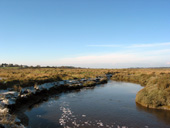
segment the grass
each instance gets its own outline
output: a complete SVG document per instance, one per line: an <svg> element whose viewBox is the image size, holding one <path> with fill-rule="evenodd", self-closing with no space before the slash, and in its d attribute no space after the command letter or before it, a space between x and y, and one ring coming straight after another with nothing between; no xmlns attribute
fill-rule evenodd
<svg viewBox="0 0 170 128"><path fill-rule="evenodd" d="M0 78L4 78L0 80L0 89L13 88L16 90L20 90L22 87L33 86L44 83L62 80L76 79L89 78L95 78L98 76L102 76L108 73L112 73L113 75L113 79L115 80L132 82L140 84L145 87L145 88L138 92L136 98L136 102L141 104L144 106L156 108L165 106L169 106L170 109L170 68L154 69L76 69L56 68L0 68ZM94 83L92 82L90 83L85 83L83 86L93 85Z"/></svg>
<svg viewBox="0 0 170 128"><path fill-rule="evenodd" d="M165 109L168 108L169 110L170 102L170 69L123 69L119 70L116 70L115 74L113 77L114 80L132 82L140 84L145 87L145 88L139 91L136 96L136 102L144 106L152 108L161 108Z"/></svg>
<svg viewBox="0 0 170 128"><path fill-rule="evenodd" d="M0 80L0 89L13 88L17 89L20 88L29 86L33 86L36 84L41 84L43 83L56 81L63 80L75 79L90 78L94 78L98 76L104 75L109 72L109 70L103 69L71 69L53 68L0 68L0 77L4 79Z"/></svg>

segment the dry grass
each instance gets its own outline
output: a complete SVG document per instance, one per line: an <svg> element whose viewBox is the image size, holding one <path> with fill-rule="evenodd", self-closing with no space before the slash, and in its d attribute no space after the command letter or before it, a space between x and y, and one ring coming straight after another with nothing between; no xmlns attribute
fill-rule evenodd
<svg viewBox="0 0 170 128"><path fill-rule="evenodd" d="M0 77L5 79L0 80L0 89L12 87L16 90L20 90L22 87L31 86L47 82L51 82L61 80L75 79L88 78L96 78L97 76L101 76L110 73L114 74L113 77L114 80L125 81L131 82L138 83L146 87L137 94L136 101L139 103L143 104L144 106L155 107L166 106L170 106L170 69L167 68L163 69L76 69L54 68L27 68L23 69L19 68L0 68ZM87 83L87 85L83 85L88 87L88 84L92 84L94 83Z"/></svg>
<svg viewBox="0 0 170 128"><path fill-rule="evenodd" d="M170 69L125 69L123 70L117 70L114 76L113 75L113 79L121 81L125 81L137 83L142 84L140 85L145 86L145 88L138 92L136 98L136 102L137 102L143 105L143 106L155 108L162 108L166 106L168 108L169 105L170 107Z"/></svg>
<svg viewBox="0 0 170 128"><path fill-rule="evenodd" d="M0 77L5 79L0 80L0 88L3 89L11 87L15 88L17 90L23 87L30 86L32 86L36 84L39 84L47 82L51 82L61 80L77 79L86 78L95 78L96 76L100 76L105 74L109 72L111 70L99 69L72 69L46 68L7 68L0 68Z"/></svg>

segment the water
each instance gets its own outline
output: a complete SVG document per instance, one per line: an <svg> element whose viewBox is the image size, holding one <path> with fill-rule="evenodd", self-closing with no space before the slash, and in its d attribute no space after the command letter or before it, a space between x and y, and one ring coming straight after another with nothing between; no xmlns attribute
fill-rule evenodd
<svg viewBox="0 0 170 128"><path fill-rule="evenodd" d="M135 103L135 97L137 92L142 88L140 85L136 84L121 82L110 81L106 84L101 85L91 88L87 88L76 91L61 94L53 96L46 101L40 103L33 106L29 109L24 110L24 113L21 114L25 122L28 126L28 128L78 128L76 127L85 128L170 128L170 111L148 109L140 106Z"/></svg>

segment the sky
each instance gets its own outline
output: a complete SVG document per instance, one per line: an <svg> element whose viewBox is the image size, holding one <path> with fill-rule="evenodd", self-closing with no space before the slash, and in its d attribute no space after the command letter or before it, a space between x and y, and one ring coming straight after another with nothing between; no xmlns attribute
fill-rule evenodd
<svg viewBox="0 0 170 128"><path fill-rule="evenodd" d="M71 66L95 68L118 68L141 67L170 67L170 0L0 0L0 63L9 63L30 65L55 66Z"/></svg>

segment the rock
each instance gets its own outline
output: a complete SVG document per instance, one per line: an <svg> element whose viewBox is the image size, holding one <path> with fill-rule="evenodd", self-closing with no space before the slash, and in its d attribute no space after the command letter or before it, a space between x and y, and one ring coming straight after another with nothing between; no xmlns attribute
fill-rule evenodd
<svg viewBox="0 0 170 128"><path fill-rule="evenodd" d="M6 113L10 111L9 110L8 108L2 108L4 109L0 109L0 114Z"/></svg>

